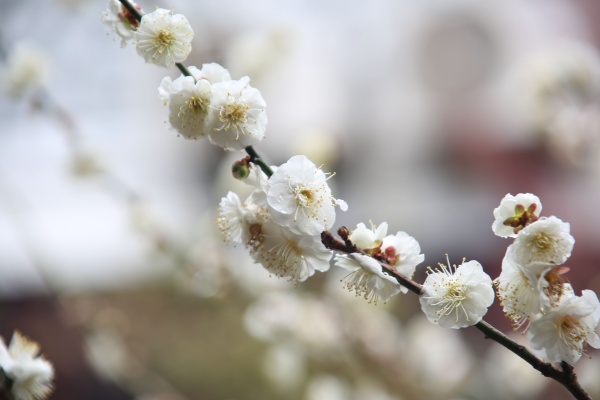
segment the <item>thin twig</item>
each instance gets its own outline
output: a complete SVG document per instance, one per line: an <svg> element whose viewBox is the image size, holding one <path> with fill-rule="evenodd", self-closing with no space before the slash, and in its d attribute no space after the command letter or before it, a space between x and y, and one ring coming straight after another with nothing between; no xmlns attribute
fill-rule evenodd
<svg viewBox="0 0 600 400"><path fill-rule="evenodd" d="M482 320L474 326L483 333L487 339L490 339L500 344L524 360L545 376L555 380L561 384L578 400L591 400L591 398L580 385L574 372L572 366L565 362L562 363L560 368L553 364L544 361L535 355L526 347L519 344L485 321ZM349 232L347 228L341 227L338 232L344 241L337 239L328 231L321 233L322 243L328 248L340 252L348 253L358 252L356 248L349 240ZM395 277L398 282L412 292L418 295L422 294L423 288L420 284L395 271L391 266L378 260L384 271Z"/></svg>

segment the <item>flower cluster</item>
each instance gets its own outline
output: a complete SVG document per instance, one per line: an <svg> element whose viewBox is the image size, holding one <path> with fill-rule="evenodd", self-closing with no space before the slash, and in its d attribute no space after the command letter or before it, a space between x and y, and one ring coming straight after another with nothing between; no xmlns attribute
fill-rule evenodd
<svg viewBox="0 0 600 400"><path fill-rule="evenodd" d="M236 245L242 244L248 248L255 262L262 264L270 273L280 277L287 277L294 283L303 281L318 271L328 271L332 252L322 244L320 234L331 227L335 220L335 207L339 206L343 210L348 209L344 201L333 198L327 182L328 176L304 156L299 155L293 157L277 169L270 178L258 168L249 163L250 174L243 180L253 186L254 190L246 200L242 202L236 193L230 192L220 201L217 222L226 242Z"/></svg>
<svg viewBox="0 0 600 400"><path fill-rule="evenodd" d="M52 381L54 377L54 371L52 365L40 355L39 357L40 348L37 343L29 340L18 332L15 332L8 348L0 337L0 368L3 372L12 382L10 389L15 400L40 400L45 399L52 393Z"/></svg>
<svg viewBox="0 0 600 400"><path fill-rule="evenodd" d="M174 80L170 77L165 77L158 88L159 95L164 104L169 107L169 124L186 139L196 139L207 136L210 142L227 150L242 150L246 147L257 144L264 139L267 125L266 104L259 90L250 86L250 80L247 76L237 80L232 80L229 71L215 63L203 64L201 69L192 66L188 68L185 74ZM179 14L173 15L171 11L164 9L158 9L151 13L144 14L140 22L117 0L109 0L108 9L102 15L102 21L121 38L122 48L132 39L135 43L138 54L148 62L165 67L169 67L186 59L191 50L191 44L194 34L186 18ZM134 5L136 9L141 10L138 6Z"/></svg>
<svg viewBox="0 0 600 400"><path fill-rule="evenodd" d="M135 17L117 0L109 0L107 10L101 14L101 20L110 30L115 32L121 39L121 47L124 47L133 39L135 30L139 27L139 23ZM141 7L134 3L133 6L139 11L141 11Z"/></svg>
<svg viewBox="0 0 600 400"><path fill-rule="evenodd" d="M424 261L424 255L420 253L420 247L417 241L406 233L401 231L394 235L386 235L388 226L385 222L377 227L373 225L370 230L364 223L359 223L354 231L348 237L360 253L340 254L335 257L336 265L351 272L344 279L346 288L367 299L376 303L380 297L386 303L392 296L401 292L407 293L408 289L400 285L397 280L382 269L380 261L389 266L390 270L411 280L417 265Z"/></svg>
<svg viewBox="0 0 600 400"><path fill-rule="evenodd" d="M514 323L516 328L527 325L527 332L533 349L540 355L556 362L563 361L573 364L582 356L586 342L594 348L600 348L600 339L594 331L600 320L600 303L595 293L585 289L580 296L576 296L570 284L561 277L569 269L563 265L570 256L575 240L570 234L570 226L556 217L538 217L542 207L539 199L531 194L519 194L515 196L507 194L494 211L495 220L492 228L498 236L514 238L514 242L509 246L502 263L502 272L494 282L505 313Z"/></svg>
<svg viewBox="0 0 600 400"><path fill-rule="evenodd" d="M259 91L249 85L249 77L244 77L239 80L232 80L228 71L216 63L203 64L201 69L192 66L188 69L192 76L181 76L173 81L169 76L164 78L159 88L159 94L165 105L169 107L169 121L172 127L184 137L190 139L196 139L207 136L211 143L222 147L227 150L241 150L248 146L257 144L264 138L267 124L266 104Z"/></svg>
<svg viewBox="0 0 600 400"><path fill-rule="evenodd" d="M139 23L136 18L130 11L117 0L109 0L107 10L102 13L101 20L107 27L121 38L121 47L125 47L129 41L134 41L138 54L143 57L146 62L155 64L167 68L185 60L191 51L191 42L195 34L186 18L180 14L174 14L169 10L159 8L151 13L144 14ZM141 7L134 4L134 8L141 12Z"/></svg>

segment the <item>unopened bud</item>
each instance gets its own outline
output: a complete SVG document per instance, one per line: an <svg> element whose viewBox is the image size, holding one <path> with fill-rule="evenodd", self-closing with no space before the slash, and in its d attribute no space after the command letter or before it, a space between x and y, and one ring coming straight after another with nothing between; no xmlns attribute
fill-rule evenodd
<svg viewBox="0 0 600 400"><path fill-rule="evenodd" d="M232 173L234 178L239 179L243 179L249 176L250 172L250 167L246 159L241 160L237 161L232 165Z"/></svg>

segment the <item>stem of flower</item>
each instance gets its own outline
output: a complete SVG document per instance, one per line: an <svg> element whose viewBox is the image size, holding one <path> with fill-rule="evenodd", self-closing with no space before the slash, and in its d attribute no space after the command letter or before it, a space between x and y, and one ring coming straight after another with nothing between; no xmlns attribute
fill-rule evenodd
<svg viewBox="0 0 600 400"><path fill-rule="evenodd" d="M482 320L474 327L483 332L486 338L493 340L500 344L524 360L545 376L555 380L563 385L577 400L591 400L591 398L580 385L574 372L572 366L565 362L560 363L562 368L558 368L553 364L543 361L532 353L524 346L517 343L488 323Z"/></svg>
<svg viewBox="0 0 600 400"><path fill-rule="evenodd" d="M245 149L246 153L250 156L250 161L259 166L264 173L269 177L273 176L273 172L271 168L264 161L252 146L247 146Z"/></svg>

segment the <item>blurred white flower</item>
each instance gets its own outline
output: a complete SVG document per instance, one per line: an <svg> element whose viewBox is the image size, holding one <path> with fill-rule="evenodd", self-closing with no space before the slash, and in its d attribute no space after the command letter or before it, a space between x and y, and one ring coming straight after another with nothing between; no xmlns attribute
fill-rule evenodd
<svg viewBox="0 0 600 400"><path fill-rule="evenodd" d="M143 16L140 25L134 34L136 49L139 55L142 56L147 63L151 63L168 68L174 64L185 60L191 51L191 43L194 33L186 18L180 14L173 15L171 11L159 8L154 11Z"/></svg>
<svg viewBox="0 0 600 400"><path fill-rule="evenodd" d="M564 42L555 45L549 50L534 55L519 67L520 82L518 88L524 92L519 95L525 101L526 117L534 133L539 133L542 140L546 142L547 146L558 159L574 165L580 165L600 142L600 59L596 48L586 43Z"/></svg>
<svg viewBox="0 0 600 400"><path fill-rule="evenodd" d="M520 231L512 246L513 246L514 256L519 263L525 267L527 267L531 264L561 265L570 257L575 240L570 234L570 225L555 217L552 216L547 218L543 217L536 221L528 225Z"/></svg>
<svg viewBox="0 0 600 400"><path fill-rule="evenodd" d="M430 271L423 285L423 292L420 297L421 306L429 321L444 328L461 328L478 323L487 312L489 306L493 303L494 295L491 278L484 272L482 267L478 262L473 260L454 267L454 274L448 260L448 266L440 263L441 270Z"/></svg>
<svg viewBox="0 0 600 400"><path fill-rule="evenodd" d="M127 352L127 348L122 336L114 330L104 328L91 331L85 338L86 345L85 352L87 360L99 375L105 378L117 381L124 376L125 376L131 366L128 362L129 358Z"/></svg>
<svg viewBox="0 0 600 400"><path fill-rule="evenodd" d="M343 400L352 399L351 390L348 384L337 377L332 375L320 375L311 379L306 390L305 400L321 400L325 399L330 400Z"/></svg>
<svg viewBox="0 0 600 400"><path fill-rule="evenodd" d="M53 389L52 385L52 381L54 377L54 370L52 366L43 356L39 356L40 350L39 344L28 339L15 330L8 349L1 337L0 340L0 366L8 377L13 381L11 390L16 400L39 400L46 399L51 393Z"/></svg>
<svg viewBox="0 0 600 400"><path fill-rule="evenodd" d="M297 294L293 291L263 291L262 295L250 305L244 314L244 324L248 333L258 339L266 341L283 341L300 343L308 352L318 357L337 352L344 344L342 326L339 320L338 309L333 303L305 293Z"/></svg>
<svg viewBox="0 0 600 400"><path fill-rule="evenodd" d="M205 130L209 137L210 142L227 150L242 150L246 147L257 144L264 139L267 125L266 104L259 90L250 86L248 77L244 77L239 80L231 80L219 82L212 84L212 95Z"/></svg>
<svg viewBox="0 0 600 400"><path fill-rule="evenodd" d="M340 267L351 272L343 278L344 286L350 291L354 291L357 296L362 296L367 300L376 304L380 297L385 303L393 296L397 294L401 291L401 287L395 278L382 271L382 268L378 261L367 255L356 253L350 254L337 254L335 257L335 264Z"/></svg>
<svg viewBox="0 0 600 400"><path fill-rule="evenodd" d="M409 366L406 379L422 383L423 388L431 395L427 398L445 398L470 377L473 372L474 353L460 332L455 330L443 330L419 316L410 319L404 330L405 336L402 341L403 347L400 351L403 356L405 365ZM435 377L435 385L429 384L431 377Z"/></svg>
<svg viewBox="0 0 600 400"><path fill-rule="evenodd" d="M262 365L262 370L273 386L279 390L285 392L296 390L304 379L306 374L306 363L304 351L300 346L295 345L284 342L270 346L265 353Z"/></svg>
<svg viewBox="0 0 600 400"><path fill-rule="evenodd" d="M95 176L102 174L105 170L104 166L98 154L88 150L82 149L75 149L72 154L71 167L72 172L77 176L83 178Z"/></svg>
<svg viewBox="0 0 600 400"><path fill-rule="evenodd" d="M21 41L8 53L5 65L2 69L2 75L1 80L4 91L10 96L17 98L22 97L44 86L47 82L50 76L50 62L47 55L38 46L26 41Z"/></svg>
<svg viewBox="0 0 600 400"><path fill-rule="evenodd" d="M107 10L101 13L101 22L118 35L121 39L121 48L125 47L129 41L133 39L135 30L139 27L139 23L135 17L117 0L109 0ZM134 3L131 4L139 11L141 11L141 7Z"/></svg>
<svg viewBox="0 0 600 400"><path fill-rule="evenodd" d="M314 235L318 235L323 231L329 229L335 221L335 204L339 205L342 210L346 211L347 205L343 201L334 199L328 186L326 174L303 155L295 155L277 169L270 179L270 184L267 194L269 210L274 221L282 226L290 228L293 232Z"/></svg>
<svg viewBox="0 0 600 400"><path fill-rule="evenodd" d="M493 210L493 214L495 219L492 226L493 231L497 236L504 237L517 237L518 232L531 223L537 220L542 209L541 203L538 197L532 194L526 193L521 193L515 196L508 194L502 199L499 206Z"/></svg>
<svg viewBox="0 0 600 400"><path fill-rule="evenodd" d="M531 321L528 332L528 336L531 342L531 347L544 357L554 362L564 361L572 365L579 360L584 351L584 347L586 343L595 348L600 348L600 338L595 331L600 319L600 303L595 293L590 290L582 290L582 296L563 296L559 304L538 319Z"/></svg>

